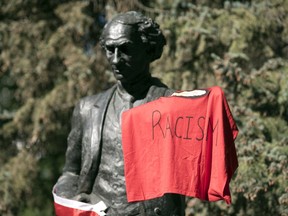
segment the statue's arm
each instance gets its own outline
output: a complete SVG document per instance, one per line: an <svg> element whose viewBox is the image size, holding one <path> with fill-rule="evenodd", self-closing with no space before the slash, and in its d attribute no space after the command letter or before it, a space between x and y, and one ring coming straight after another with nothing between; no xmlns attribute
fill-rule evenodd
<svg viewBox="0 0 288 216"><path fill-rule="evenodd" d="M71 130L68 137L67 142L66 159L62 174L58 180L55 186L55 192L60 196L68 198L75 196L77 190L78 182L79 175L81 167L81 151L82 147L81 143L82 137L82 129L81 106L79 102L75 107L73 113L71 125Z"/></svg>

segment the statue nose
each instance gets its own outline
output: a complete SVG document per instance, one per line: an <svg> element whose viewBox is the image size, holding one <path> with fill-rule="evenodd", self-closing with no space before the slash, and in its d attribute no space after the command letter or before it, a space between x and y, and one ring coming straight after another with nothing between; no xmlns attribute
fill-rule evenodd
<svg viewBox="0 0 288 216"><path fill-rule="evenodd" d="M112 61L113 64L118 64L120 60L119 51L120 50L116 47L114 51L114 55Z"/></svg>

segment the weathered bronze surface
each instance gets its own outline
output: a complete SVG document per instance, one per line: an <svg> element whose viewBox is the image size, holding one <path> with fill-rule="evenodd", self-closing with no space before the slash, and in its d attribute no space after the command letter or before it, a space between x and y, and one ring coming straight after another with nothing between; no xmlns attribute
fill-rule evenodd
<svg viewBox="0 0 288 216"><path fill-rule="evenodd" d="M184 197L179 195L167 194L162 197L147 201L130 203L127 202L126 194L121 136L121 115L123 111L156 99L162 96L170 95L173 91L156 78L151 77L149 70L150 63L160 58L166 41L157 24L149 18L137 12L131 11L117 16L105 26L101 38L101 45L104 49L117 83L111 88L101 93L81 99L74 109L72 120L72 128L68 138L68 145L66 153L66 162L61 176L55 186L56 192L60 196L89 203L96 203L101 200L108 206L107 215L162 215L167 216L184 215Z"/></svg>

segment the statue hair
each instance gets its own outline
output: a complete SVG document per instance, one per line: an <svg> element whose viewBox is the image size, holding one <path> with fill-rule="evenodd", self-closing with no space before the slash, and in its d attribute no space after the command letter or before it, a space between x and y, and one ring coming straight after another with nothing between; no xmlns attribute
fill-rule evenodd
<svg viewBox="0 0 288 216"><path fill-rule="evenodd" d="M143 15L142 13L134 11L128 11L130 12L123 13L118 15L105 25L100 38L100 44L105 50L105 41L107 33L107 31L111 25L112 24L116 22L116 23L120 23L126 25L134 26L140 35L142 42L148 46L148 50L150 59L150 62L154 62L153 61L160 58L162 54L164 45L166 45L166 40L160 29L158 24L150 18Z"/></svg>

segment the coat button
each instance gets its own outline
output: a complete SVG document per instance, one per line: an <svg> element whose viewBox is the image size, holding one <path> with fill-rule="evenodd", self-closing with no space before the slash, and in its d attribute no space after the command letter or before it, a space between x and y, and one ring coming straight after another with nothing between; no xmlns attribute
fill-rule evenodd
<svg viewBox="0 0 288 216"><path fill-rule="evenodd" d="M155 207L157 208L154 208L154 213L157 215L161 215L161 209L159 207Z"/></svg>

